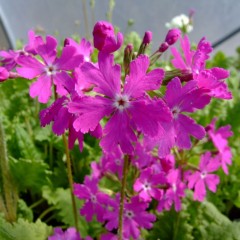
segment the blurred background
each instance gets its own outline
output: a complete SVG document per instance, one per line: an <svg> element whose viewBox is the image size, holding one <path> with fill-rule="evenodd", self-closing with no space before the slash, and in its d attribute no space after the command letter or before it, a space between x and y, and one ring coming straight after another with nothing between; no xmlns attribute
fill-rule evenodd
<svg viewBox="0 0 240 240"><path fill-rule="evenodd" d="M91 37L92 27L97 20L111 20L113 24L119 27L121 32L125 33L131 31L136 31L142 36L147 29L153 31L153 46L156 47L162 42L167 31L165 23L170 22L172 18L181 14L189 15L189 11L194 10L193 21L194 28L189 34L192 41L197 42L204 36L213 43L218 43L218 41L232 34L233 36L227 39L215 49L222 50L228 55L234 54L236 47L240 45L240 35L238 32L240 25L239 16L240 4L240 0L217 0L213 1L205 0L170 0L152 0L148 1L144 0L66 0L0 0L0 49L12 47L16 47L17 40L27 41L27 33L29 29L35 29L38 33L49 34L54 34L60 40L75 34L83 36Z"/></svg>

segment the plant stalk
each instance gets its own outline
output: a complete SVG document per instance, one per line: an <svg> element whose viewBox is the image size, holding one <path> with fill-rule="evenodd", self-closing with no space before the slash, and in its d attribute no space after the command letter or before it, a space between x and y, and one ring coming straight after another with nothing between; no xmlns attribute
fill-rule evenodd
<svg viewBox="0 0 240 240"><path fill-rule="evenodd" d="M124 159L123 173L122 182L120 198L120 203L119 216L118 233L118 240L122 240L123 238L123 217L124 209L125 191L126 187L127 173L128 168L129 156L125 154Z"/></svg>
<svg viewBox="0 0 240 240"><path fill-rule="evenodd" d="M78 216L76 202L75 197L73 193L73 177L71 163L70 155L69 151L67 138L65 134L63 134L62 137L65 149L66 158L67 162L67 172L69 185L71 194L71 198L73 211L75 226L77 230L79 230L78 223ZM56 90L56 86L54 84L54 93L55 101L58 97L58 95Z"/></svg>
<svg viewBox="0 0 240 240"><path fill-rule="evenodd" d="M0 195L0 205L1 209L5 212L5 216L6 220L10 222L14 222L16 220L17 214L17 199L18 201L17 189L13 182L10 172L9 166L8 163L7 148L4 135L4 132L1 120L0 121L0 171L2 178L3 196L1 197Z"/></svg>
<svg viewBox="0 0 240 240"><path fill-rule="evenodd" d="M66 137L64 133L62 136L65 148L65 151L67 163L67 171L69 184L71 193L71 197L73 210L75 225L76 229L79 230L78 223L78 219L77 208L74 194L73 193L73 178L71 165L71 161L69 151L67 138Z"/></svg>

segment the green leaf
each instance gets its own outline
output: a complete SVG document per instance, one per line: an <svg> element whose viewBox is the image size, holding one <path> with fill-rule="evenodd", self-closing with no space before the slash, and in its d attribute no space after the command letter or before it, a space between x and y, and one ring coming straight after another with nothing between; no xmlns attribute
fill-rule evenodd
<svg viewBox="0 0 240 240"><path fill-rule="evenodd" d="M16 223L11 224L5 221L5 220L1 215L0 218L0 239L3 240L46 240L48 236L52 233L52 228L48 226L44 223L39 220L38 220L34 223L32 223L20 218Z"/></svg>
<svg viewBox="0 0 240 240"><path fill-rule="evenodd" d="M189 212L188 214L187 211L176 212L173 208L170 211L161 213L158 217L158 219L150 233L147 239L151 240L153 239L170 240L168 239L177 240L193 240L192 232L193 228L189 222L188 222L190 218Z"/></svg>
<svg viewBox="0 0 240 240"><path fill-rule="evenodd" d="M16 138L19 149L21 153L21 157L25 158L26 159L31 159L36 160L41 159L41 154L40 154L35 146L33 141L29 135L29 134L23 127L18 124L15 125Z"/></svg>
<svg viewBox="0 0 240 240"><path fill-rule="evenodd" d="M31 222L33 221L33 214L32 210L28 207L24 200L20 199L18 201L17 211L17 215L19 219L20 218L27 220Z"/></svg>
<svg viewBox="0 0 240 240"><path fill-rule="evenodd" d="M10 158L10 169L17 185L19 190L22 191L26 191L26 189L31 189L32 193L40 192L42 187L43 186L47 184L48 184L48 177L50 173L48 170L48 165L42 161L38 160L34 161L25 159L19 159L17 160L13 158Z"/></svg>
<svg viewBox="0 0 240 240"><path fill-rule="evenodd" d="M72 209L72 203L71 199L70 190L68 189L58 188L54 191L52 191L48 186L44 186L42 190L43 191L42 196L47 200L50 205L54 205L54 206L57 211L57 215L59 219L60 220L65 224L68 226L73 226L75 225L73 212ZM83 217L79 216L79 212L78 210L79 225L81 236L87 236L88 225ZM78 209L82 206L82 202L76 198L77 208Z"/></svg>

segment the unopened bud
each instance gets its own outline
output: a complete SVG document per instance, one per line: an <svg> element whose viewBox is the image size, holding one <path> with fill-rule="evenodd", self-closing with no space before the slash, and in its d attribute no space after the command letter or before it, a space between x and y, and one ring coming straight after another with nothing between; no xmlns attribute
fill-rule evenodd
<svg viewBox="0 0 240 240"><path fill-rule="evenodd" d="M64 47L68 46L69 44L70 46L70 39L68 38L67 37L64 41Z"/></svg>
<svg viewBox="0 0 240 240"><path fill-rule="evenodd" d="M166 51L167 50L169 46L167 42L165 42L161 44L158 51L162 53Z"/></svg>
<svg viewBox="0 0 240 240"><path fill-rule="evenodd" d="M133 45L131 44L129 44L125 47L124 52L124 69L126 74L128 74L129 70L129 66L132 59L133 51Z"/></svg>
<svg viewBox="0 0 240 240"><path fill-rule="evenodd" d="M152 32L148 31L146 32L145 33L145 34L143 38L143 44L147 44L146 45L150 43L152 40Z"/></svg>
<svg viewBox="0 0 240 240"><path fill-rule="evenodd" d="M116 39L115 37L114 28L112 24L108 22L104 21L98 21L95 25L93 31L93 37L94 47L100 51L104 51L110 53L111 53L119 49L121 46L123 42L123 34L119 32L118 33L116 37L118 38Z"/></svg>
<svg viewBox="0 0 240 240"><path fill-rule="evenodd" d="M165 40L166 43L167 41L168 45L172 45L177 41L181 34L181 31L178 29L170 29L167 34Z"/></svg>

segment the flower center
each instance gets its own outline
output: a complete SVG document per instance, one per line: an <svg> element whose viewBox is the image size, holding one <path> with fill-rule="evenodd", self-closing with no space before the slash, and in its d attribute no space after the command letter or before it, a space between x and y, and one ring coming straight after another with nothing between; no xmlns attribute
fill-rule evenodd
<svg viewBox="0 0 240 240"><path fill-rule="evenodd" d="M130 105L128 96L124 95L116 95L114 103L113 102L114 107L115 107L119 110L121 111L124 110L124 109L129 107L129 105Z"/></svg>
<svg viewBox="0 0 240 240"><path fill-rule="evenodd" d="M134 215L133 211L127 210L125 214L126 217L130 219L131 219L135 216Z"/></svg>
<svg viewBox="0 0 240 240"><path fill-rule="evenodd" d="M121 164L121 163L120 159L116 159L115 161L116 165L120 166Z"/></svg>
<svg viewBox="0 0 240 240"><path fill-rule="evenodd" d="M202 172L200 176L201 176L201 179L203 179L207 176L207 172L203 171L205 172Z"/></svg>
<svg viewBox="0 0 240 240"><path fill-rule="evenodd" d="M145 190L149 190L151 187L150 183L146 182L145 182L143 186L144 191Z"/></svg>
<svg viewBox="0 0 240 240"><path fill-rule="evenodd" d="M45 70L48 76L55 75L56 73L56 68L55 67L50 65L51 66L47 66Z"/></svg>
<svg viewBox="0 0 240 240"><path fill-rule="evenodd" d="M173 185L172 183L172 188L173 192L176 192L177 188L175 182Z"/></svg>
<svg viewBox="0 0 240 240"><path fill-rule="evenodd" d="M174 106L172 110L173 118L176 119L178 118L178 116L181 111L181 110L178 106Z"/></svg>
<svg viewBox="0 0 240 240"><path fill-rule="evenodd" d="M91 201L92 203L96 203L97 201L96 196L95 195L91 195Z"/></svg>

